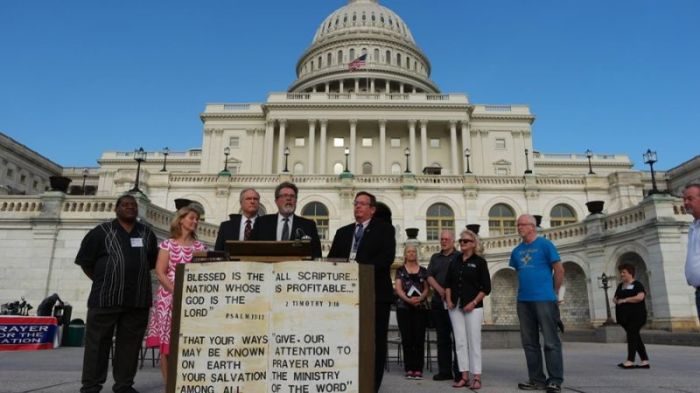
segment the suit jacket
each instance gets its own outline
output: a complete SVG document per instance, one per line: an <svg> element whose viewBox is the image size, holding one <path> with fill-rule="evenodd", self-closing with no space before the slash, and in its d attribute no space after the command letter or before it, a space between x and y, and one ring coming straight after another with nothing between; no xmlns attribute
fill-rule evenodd
<svg viewBox="0 0 700 393"><path fill-rule="evenodd" d="M309 236L311 240L312 258L321 258L321 244L316 225L314 221L293 214L292 226L290 234L290 240L299 239L300 236ZM251 240L260 240L275 241L277 236L277 228L278 214L271 214L258 217L251 233Z"/></svg>
<svg viewBox="0 0 700 393"><path fill-rule="evenodd" d="M375 303L389 303L394 301L393 287L390 275L390 268L395 258L395 251L396 247L394 227L385 221L373 218L365 229L356 254L357 263L373 265L375 272ZM356 222L337 229L328 258L349 258L356 225Z"/></svg>
<svg viewBox="0 0 700 393"><path fill-rule="evenodd" d="M242 216L241 214L229 214L230 219L221 223L218 232L215 244L215 251L226 251L225 242L229 240L239 240L240 232L240 228Z"/></svg>

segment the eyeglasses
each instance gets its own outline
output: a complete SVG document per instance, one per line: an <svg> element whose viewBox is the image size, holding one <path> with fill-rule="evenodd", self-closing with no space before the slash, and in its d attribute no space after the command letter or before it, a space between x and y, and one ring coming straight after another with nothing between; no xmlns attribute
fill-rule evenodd
<svg viewBox="0 0 700 393"><path fill-rule="evenodd" d="M371 203L359 201L354 201L353 204L353 206L370 206L371 204Z"/></svg>
<svg viewBox="0 0 700 393"><path fill-rule="evenodd" d="M475 241L471 239L460 239L457 241L461 244L465 244L472 243Z"/></svg>
<svg viewBox="0 0 700 393"><path fill-rule="evenodd" d="M278 198L282 198L287 199L287 198L291 199L295 199L296 197L296 195L294 194L280 194L276 197Z"/></svg>

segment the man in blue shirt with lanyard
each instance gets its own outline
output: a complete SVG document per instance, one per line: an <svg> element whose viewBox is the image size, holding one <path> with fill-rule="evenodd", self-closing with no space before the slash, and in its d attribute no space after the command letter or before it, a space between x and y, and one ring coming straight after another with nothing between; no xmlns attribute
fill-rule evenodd
<svg viewBox="0 0 700 393"><path fill-rule="evenodd" d="M557 332L557 324L559 320L558 293L564 277L564 270L557 250L549 240L537 236L536 221L532 215L526 214L519 217L517 221L517 231L523 242L512 251L509 264L517 271L519 283L517 305L517 312L520 323L521 337L527 363L529 380L518 384L520 390L544 390L548 393L560 393L563 380L563 359L561 342ZM541 330L544 341L544 355L549 379L544 374L539 334Z"/></svg>

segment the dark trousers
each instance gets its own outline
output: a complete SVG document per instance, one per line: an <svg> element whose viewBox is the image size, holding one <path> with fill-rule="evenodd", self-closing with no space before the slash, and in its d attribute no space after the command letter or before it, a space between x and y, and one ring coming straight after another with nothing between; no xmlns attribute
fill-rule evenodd
<svg viewBox="0 0 700 393"><path fill-rule="evenodd" d="M640 331L646 320L642 321L635 321L632 323L625 324L623 327L625 330L627 337L627 346L628 350L627 361L634 362L636 353L638 353L641 361L648 361L648 356L643 342L641 336Z"/></svg>
<svg viewBox="0 0 700 393"><path fill-rule="evenodd" d="M112 370L114 380L113 391L119 393L128 391L134 383L134 378L137 370L139 354L148 320L149 308L111 307L104 308L89 308L87 316L84 357L80 393L95 393L100 391L107 378L109 356L113 338L115 336Z"/></svg>
<svg viewBox="0 0 700 393"><path fill-rule="evenodd" d="M433 304L430 312L432 321L436 331L437 339L438 373L442 375L449 375L447 376L459 375L459 369L456 362L456 356L453 355L454 351L454 347L452 341L452 327L448 311L444 309L442 302Z"/></svg>
<svg viewBox="0 0 700 393"><path fill-rule="evenodd" d="M382 382L387 352L388 329L391 307L391 303L379 302L375 304L375 392L378 392Z"/></svg>
<svg viewBox="0 0 700 393"><path fill-rule="evenodd" d="M544 301L540 302L517 302L517 312L520 324L521 339L526 358L529 381L541 384L550 383L561 384L563 380L563 358L561 342L557 332L557 322L560 318L556 301ZM543 367L542 354L540 343L540 331L541 331L544 343L544 358L549 375L549 379L545 376Z"/></svg>
<svg viewBox="0 0 700 393"><path fill-rule="evenodd" d="M424 364L424 349L425 335L427 320L427 313L425 309L409 308L397 308L397 319L398 325L401 335L401 340L404 357L404 365L405 371L418 371L422 372Z"/></svg>

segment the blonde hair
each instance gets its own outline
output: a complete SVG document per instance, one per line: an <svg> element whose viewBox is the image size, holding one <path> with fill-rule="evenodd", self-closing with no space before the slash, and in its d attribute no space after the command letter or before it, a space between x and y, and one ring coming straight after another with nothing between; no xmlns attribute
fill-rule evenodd
<svg viewBox="0 0 700 393"><path fill-rule="evenodd" d="M415 250L416 252L416 262L419 263L420 258L420 254L417 246L413 244L406 244L404 248L404 259L404 264L406 261L406 254L407 250L411 248Z"/></svg>
<svg viewBox="0 0 700 393"><path fill-rule="evenodd" d="M175 215L171 221L170 228L170 234L171 238L176 238L181 237L182 233L180 225L181 222L189 213L194 212L199 219L200 213L195 207L190 205L180 208L175 214ZM193 239L197 239L197 235L193 232L191 235Z"/></svg>
<svg viewBox="0 0 700 393"><path fill-rule="evenodd" d="M476 233L468 229L465 229L460 232L459 238L461 239L464 234L471 236L474 240L475 245L474 252L475 254L479 256L483 256L483 252L484 250L479 237Z"/></svg>

